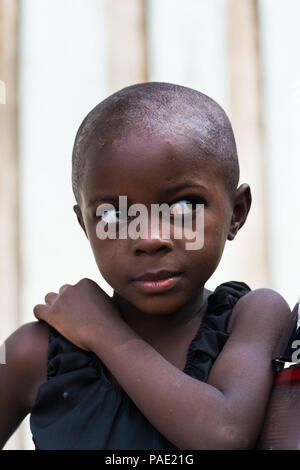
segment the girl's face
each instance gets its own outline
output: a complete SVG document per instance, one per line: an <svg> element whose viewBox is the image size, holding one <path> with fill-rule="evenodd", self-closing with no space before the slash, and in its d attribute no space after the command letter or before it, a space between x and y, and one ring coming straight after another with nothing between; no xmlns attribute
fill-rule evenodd
<svg viewBox="0 0 300 470"><path fill-rule="evenodd" d="M242 218L246 219L245 210L235 210L235 204L231 201L223 181L220 170L213 157L209 160L202 158L194 144L155 135L146 138L132 133L117 142L107 142L100 151L95 148L90 148L82 188L82 204L74 208L90 242L97 265L102 275L118 296L140 311L153 315L163 315L180 310L193 298L201 293L206 282L215 271L221 258L226 240L237 227L237 222L243 223ZM185 203L194 204L204 204L204 246L197 250L187 250L185 244L194 240L184 238L176 239L172 236L174 227L172 219L170 225L170 238L164 239L160 229L151 236L151 204L161 204L165 203L179 210ZM97 207L104 203L114 204L116 211L110 212L110 221L117 223L119 196L127 196L128 209L133 203L140 203L147 207L149 216L149 230L145 238L133 239L129 237L125 239L99 239L96 232L97 225L100 219L96 214ZM168 287L155 290L148 290L135 279L149 272L157 272L162 270L179 273L174 282L169 283Z"/></svg>

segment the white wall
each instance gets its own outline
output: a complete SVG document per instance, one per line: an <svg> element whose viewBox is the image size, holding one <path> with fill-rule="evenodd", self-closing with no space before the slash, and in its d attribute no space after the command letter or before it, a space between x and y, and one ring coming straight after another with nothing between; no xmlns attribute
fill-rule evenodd
<svg viewBox="0 0 300 470"><path fill-rule="evenodd" d="M299 273L300 259L300 197L299 186L300 164L300 60L300 31L299 27L300 9L300 0L290 0L286 3L279 0L260 0L261 39L263 83L265 145L265 154L267 165L267 187L269 220L265 222L269 224L269 256L271 268L271 287L281 292L292 307L296 303L300 294L300 277Z"/></svg>
<svg viewBox="0 0 300 470"><path fill-rule="evenodd" d="M226 0L148 0L148 30L149 52L149 80L170 82L194 88L212 97L222 106L228 109L229 105L228 84L227 39L226 22Z"/></svg>

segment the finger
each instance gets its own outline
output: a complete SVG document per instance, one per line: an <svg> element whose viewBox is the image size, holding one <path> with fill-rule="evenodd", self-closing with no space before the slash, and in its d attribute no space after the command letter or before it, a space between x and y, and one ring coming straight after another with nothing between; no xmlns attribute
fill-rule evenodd
<svg viewBox="0 0 300 470"><path fill-rule="evenodd" d="M59 290L59 292L60 294L65 291L68 287L72 287L68 284L64 284L66 285L61 286Z"/></svg>
<svg viewBox="0 0 300 470"><path fill-rule="evenodd" d="M35 316L38 320L43 320L47 322L49 314L49 305L39 304L33 308L33 312Z"/></svg>
<svg viewBox="0 0 300 470"><path fill-rule="evenodd" d="M49 305L53 305L52 304L56 299L58 296L59 295L53 292L49 292L51 293L46 294L45 298L45 302Z"/></svg>

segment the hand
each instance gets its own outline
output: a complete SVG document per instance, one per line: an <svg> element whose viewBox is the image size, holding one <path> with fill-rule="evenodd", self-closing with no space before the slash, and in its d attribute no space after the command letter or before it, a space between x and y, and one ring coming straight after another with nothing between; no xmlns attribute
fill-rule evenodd
<svg viewBox="0 0 300 470"><path fill-rule="evenodd" d="M45 297L46 304L39 304L35 306L33 310L35 317L39 320L45 321L59 332L71 342L82 349L90 351L93 337L96 331L98 335L105 329L105 325L107 317L111 322L115 318L120 320L120 315L118 310L109 296L92 280L85 278L74 285L64 285L59 289L59 293L50 292Z"/></svg>

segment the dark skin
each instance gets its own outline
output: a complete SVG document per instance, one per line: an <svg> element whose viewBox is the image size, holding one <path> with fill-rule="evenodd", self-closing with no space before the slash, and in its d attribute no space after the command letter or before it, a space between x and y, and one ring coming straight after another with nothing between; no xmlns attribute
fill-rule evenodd
<svg viewBox="0 0 300 470"><path fill-rule="evenodd" d="M232 197L228 192L217 163L201 158L201 151L182 139L175 141L171 136L144 138L130 133L125 140L113 143L110 138L100 152L105 152L105 158L101 157L95 144L88 149L88 163L82 187L81 204L74 207L79 222L89 240L100 272L115 291L111 300L94 281L85 279L73 286L63 285L58 293L49 292L44 303L34 307L35 316L42 321L24 325L7 340L7 365L0 369L0 382L8 385L0 388L0 438L2 445L33 406L38 388L46 379L48 335L47 322L80 348L95 352L105 365L111 380L117 381L151 423L176 446L182 449L246 449L252 447L261 427L273 379L271 358L290 314L289 306L280 295L270 289L258 289L242 297L233 309L228 328L231 335L210 372L207 383L200 382L183 373L187 350L201 323L210 291L205 288L205 283L217 268L227 239L232 240L245 222L251 205L250 187L245 184L241 185ZM138 202L150 207L152 203L169 203L194 198L205 204L205 240L202 250L190 251L184 249L185 240L163 239L159 232L145 239L101 240L97 238L95 212L103 197L89 207L89 200L104 194L116 199L120 195L128 195L128 205ZM179 270L182 274L175 288L161 294L145 293L136 288L133 278L153 269ZM187 185L180 190L173 188L180 183ZM192 183L199 186L186 187Z"/></svg>
<svg viewBox="0 0 300 470"><path fill-rule="evenodd" d="M126 140L113 146L108 141L107 148L103 148L106 158L101 159L97 158L97 150L92 147L89 151L96 156L88 160L85 189L82 193L82 205L74 207L77 217L89 240L100 272L114 290L114 300L125 320L140 335L150 342L157 341L161 335L163 344L166 331L170 335L170 328L181 332L182 324L188 323L196 317L203 300L205 282L209 279L219 263L228 234L233 237L246 218L251 202L250 189L246 184L239 189L237 195L236 213L232 218L232 205L221 177L218 174L218 166L212 163L208 172L207 163L197 156L196 149L186 142L172 145L167 138L148 138L145 149L145 139L129 134ZM184 250L186 239L181 240L163 239L157 237L135 240L98 240L95 228L98 221L95 217L96 208L100 203L107 202L113 203L114 199L106 201L101 198L89 207L88 203L97 196L110 194L113 196L128 195L128 204L139 202L144 204L150 213L152 203L171 203L192 198L198 203L207 203L205 215L205 247L200 250ZM137 289L131 280L146 271L164 269L183 272L181 282L170 295L146 295ZM172 189L179 185L185 185L181 190ZM137 178L132 178L138 169Z"/></svg>

